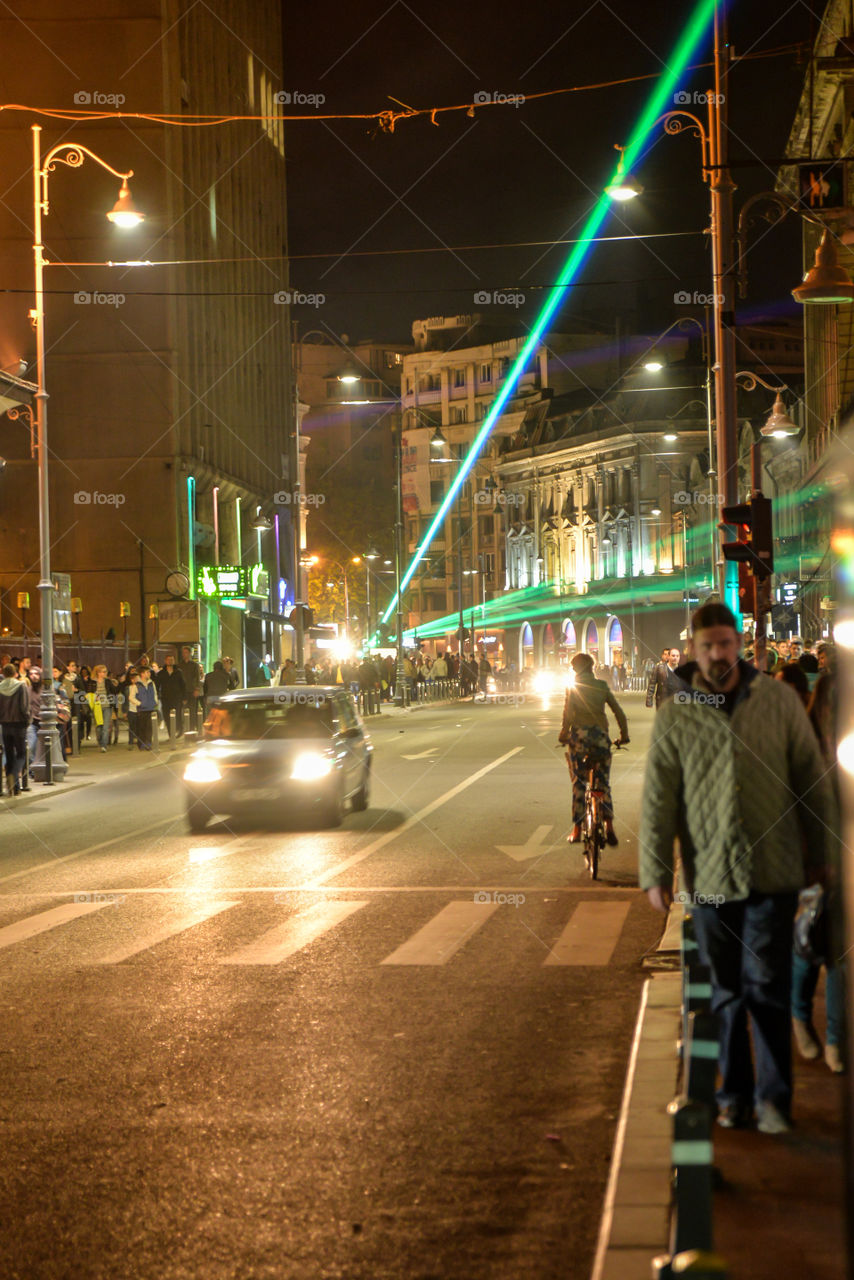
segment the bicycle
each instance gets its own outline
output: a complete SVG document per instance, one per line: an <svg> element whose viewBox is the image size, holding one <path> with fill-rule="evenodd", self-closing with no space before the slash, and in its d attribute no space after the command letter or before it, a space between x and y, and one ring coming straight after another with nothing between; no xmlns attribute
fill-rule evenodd
<svg viewBox="0 0 854 1280"><path fill-rule="evenodd" d="M583 766L585 773L585 805L582 829L582 840L585 863L592 880L597 880L600 856L606 842L602 809L605 793L594 787L595 764L585 759ZM624 745L620 740L614 740L613 745L618 751Z"/></svg>

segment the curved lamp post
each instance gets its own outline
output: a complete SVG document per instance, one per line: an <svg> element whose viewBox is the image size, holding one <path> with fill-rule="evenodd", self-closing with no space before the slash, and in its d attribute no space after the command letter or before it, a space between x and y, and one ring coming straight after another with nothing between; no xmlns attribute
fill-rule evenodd
<svg viewBox="0 0 854 1280"><path fill-rule="evenodd" d="M136 226L144 218L133 206L127 183L134 171L118 171L83 144L62 142L52 148L41 161L40 125L33 125L33 169L35 308L31 313L36 333L36 379L34 436L38 463L38 477L40 572L42 662L43 680L47 681L42 690L40 725L37 754L32 766L34 778L49 785L64 776L67 766L62 759L57 731L56 704L52 680L53 656L53 584L50 565L47 405L48 394L45 386L44 292L43 274L46 264L42 239L42 217L49 213L48 189L49 177L59 163L79 169L87 156L123 183L116 204L105 216L116 225L124 228Z"/></svg>

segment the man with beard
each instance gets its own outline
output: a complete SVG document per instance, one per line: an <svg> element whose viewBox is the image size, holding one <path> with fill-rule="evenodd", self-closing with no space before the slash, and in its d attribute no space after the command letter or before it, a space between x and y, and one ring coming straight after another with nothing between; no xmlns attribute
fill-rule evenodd
<svg viewBox="0 0 854 1280"><path fill-rule="evenodd" d="M833 798L816 739L797 694L789 685L766 677L739 658L741 640L733 614L720 602L703 605L692 618L691 646L694 660L679 669L687 684L663 705L655 718L644 783L640 839L640 884L655 909L666 912L673 900L674 840L679 838L682 874L702 960L712 969L712 1009L719 1021L718 1123L729 1128L751 1125L755 1105L758 1130L774 1134L789 1130L792 1085L790 1012L793 922L800 888L823 878L829 852L827 836L835 826Z"/></svg>
<svg viewBox="0 0 854 1280"><path fill-rule="evenodd" d="M684 686L677 673L681 655L679 648L673 647L663 649L660 662L653 668L647 689L645 705L649 708L654 707L657 711L662 703L672 696Z"/></svg>

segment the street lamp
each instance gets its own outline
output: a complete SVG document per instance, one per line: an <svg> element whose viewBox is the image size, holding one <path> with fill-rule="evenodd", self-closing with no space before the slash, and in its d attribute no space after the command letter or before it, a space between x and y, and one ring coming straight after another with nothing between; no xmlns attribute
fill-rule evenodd
<svg viewBox="0 0 854 1280"><path fill-rule="evenodd" d="M370 585L371 571L371 564L370 562L380 558L380 553L372 547L362 555L365 562L366 574L366 610L367 616L366 647L370 650L370 641L372 636L371 607L371 589Z"/></svg>
<svg viewBox="0 0 854 1280"><path fill-rule="evenodd" d="M123 183L116 204L106 216L118 227L129 228L138 225L144 218L133 206L127 183L134 171L118 171L83 144L62 142L52 148L41 161L41 125L32 125L33 161L35 307L32 313L36 335L36 394L35 433L38 462L40 577L38 587L41 597L42 667L46 682L42 690L37 754L32 766L34 779L52 785L56 777L63 778L67 767L62 758L57 731L56 702L52 679L53 659L53 585L50 566L49 490L48 477L47 393L45 385L45 339L44 268L46 264L42 239L42 217L49 214L48 188L50 175L58 164L79 168L87 156Z"/></svg>

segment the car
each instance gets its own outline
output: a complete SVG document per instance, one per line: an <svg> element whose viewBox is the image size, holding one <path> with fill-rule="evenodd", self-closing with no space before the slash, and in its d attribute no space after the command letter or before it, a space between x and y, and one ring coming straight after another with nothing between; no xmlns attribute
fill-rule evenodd
<svg viewBox="0 0 854 1280"><path fill-rule="evenodd" d="M571 688L575 681L575 674L571 667L562 667L558 668L529 668L522 674L521 687L526 693L531 694L545 701L558 697L562 700L567 688Z"/></svg>
<svg viewBox="0 0 854 1280"><path fill-rule="evenodd" d="M192 833L202 832L214 814L318 817L322 826L337 827L342 823L345 810L358 811L368 808L373 747L349 692L338 686L288 686L236 690L211 701L204 727L204 740L188 759L183 776L188 824Z"/></svg>

